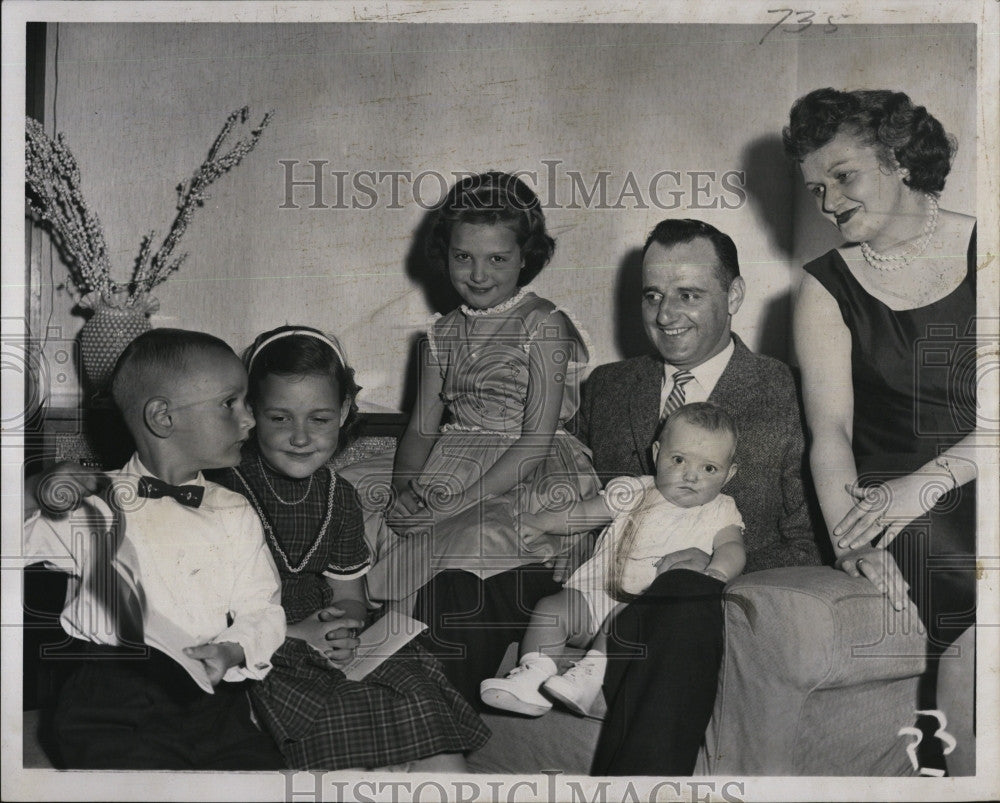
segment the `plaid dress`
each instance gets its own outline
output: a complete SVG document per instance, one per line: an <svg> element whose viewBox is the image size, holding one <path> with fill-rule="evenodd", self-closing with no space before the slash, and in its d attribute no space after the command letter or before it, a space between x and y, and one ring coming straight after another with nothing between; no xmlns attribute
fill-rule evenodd
<svg viewBox="0 0 1000 803"><path fill-rule="evenodd" d="M250 690L256 713L276 741L292 770L329 770L386 767L442 753L460 753L480 748L491 734L476 713L446 679L436 659L412 642L360 681L349 681L340 670L329 667L322 656L300 639L288 638L272 658L273 670ZM213 473L213 480L247 496L264 519L270 545L282 580L282 603L290 625L332 603L332 592L324 576L351 580L367 573L371 558L365 542L361 510L354 487L323 467L309 479L290 479L263 466L253 445L247 445L241 467ZM334 484L332 514L323 539L316 539L327 514L331 480ZM296 504L279 504L275 492L284 500Z"/></svg>

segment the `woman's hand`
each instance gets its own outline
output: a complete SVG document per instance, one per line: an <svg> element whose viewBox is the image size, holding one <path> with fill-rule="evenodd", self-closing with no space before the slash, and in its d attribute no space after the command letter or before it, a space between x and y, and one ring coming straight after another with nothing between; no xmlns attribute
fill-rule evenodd
<svg viewBox="0 0 1000 803"><path fill-rule="evenodd" d="M946 474L938 475L920 472L888 480L877 485L863 488L856 484L845 486L846 491L854 498L854 506L834 528L833 535L839 549L855 550L871 542L884 532L880 547L886 547L912 521L927 513L948 490L952 484Z"/></svg>
<svg viewBox="0 0 1000 803"><path fill-rule="evenodd" d="M902 610L906 604L909 585L904 578L891 554L883 549L872 547L867 547L843 554L836 562L836 567L841 569L853 577L865 577L883 594L887 597L895 610Z"/></svg>
<svg viewBox="0 0 1000 803"><path fill-rule="evenodd" d="M358 642L357 633L364 628L364 622L354 618L347 617L341 608L333 606L320 610L301 621L288 627L288 635L304 641L324 656L335 666L345 664L353 659Z"/></svg>

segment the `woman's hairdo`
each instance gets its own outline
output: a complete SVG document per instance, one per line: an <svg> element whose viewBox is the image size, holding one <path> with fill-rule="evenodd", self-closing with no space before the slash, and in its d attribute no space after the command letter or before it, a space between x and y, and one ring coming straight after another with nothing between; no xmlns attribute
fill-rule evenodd
<svg viewBox="0 0 1000 803"><path fill-rule="evenodd" d="M546 233L544 217L538 197L518 176L502 172L493 171L482 174L467 176L455 184L438 210L426 247L428 259L444 273L448 268L448 252L453 228L460 223L504 225L514 232L525 264L518 278L518 286L524 286L534 279L550 259L555 249L555 240Z"/></svg>
<svg viewBox="0 0 1000 803"><path fill-rule="evenodd" d="M944 187L957 146L955 138L947 134L939 121L922 106L915 106L905 93L886 90L858 90L847 92L826 88L815 90L796 100L791 109L789 125L783 129L783 142L787 154L798 161L830 142L840 131L846 131L858 137L863 143L877 148L881 162L888 167L902 166L909 174L904 183L912 189L938 195Z"/></svg>
<svg viewBox="0 0 1000 803"><path fill-rule="evenodd" d="M242 356L248 371L248 399L252 406L259 399L263 382L268 375L291 376L322 375L336 380L340 404L350 401L350 410L341 431L339 450L348 444L359 419L356 399L361 388L356 383L353 369L347 364L343 349L337 340L317 329L304 326L283 326L260 334Z"/></svg>

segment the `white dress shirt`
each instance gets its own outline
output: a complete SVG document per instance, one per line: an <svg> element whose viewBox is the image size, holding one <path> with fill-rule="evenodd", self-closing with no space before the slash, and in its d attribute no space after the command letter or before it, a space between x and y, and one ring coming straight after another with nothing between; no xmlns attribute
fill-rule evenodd
<svg viewBox="0 0 1000 803"><path fill-rule="evenodd" d="M124 514L124 535L115 532L113 511L103 499L92 496L64 519L53 520L34 513L25 523L25 555L71 575L60 623L74 637L102 644L119 644L113 612L108 605L119 578L109 566L108 552L122 539L113 557L126 566L141 586L147 624L153 612L190 637L190 647L205 643L235 642L243 648L246 666L229 668L224 680L262 679L270 669L270 657L285 639L285 615L280 603L280 580L256 513L242 496L198 476L192 483L206 488L200 507L187 507L168 497L153 499L136 496L136 486L140 475L152 476L135 454L122 470L107 472L116 498Z"/></svg>
<svg viewBox="0 0 1000 803"><path fill-rule="evenodd" d="M727 365L734 352L734 343L730 337L728 345L718 354L694 368L686 369L695 377L684 386L685 396L685 404L708 401L709 397ZM662 412L665 403L674 385L673 376L679 369L664 361L664 375L661 387L660 402L659 408Z"/></svg>

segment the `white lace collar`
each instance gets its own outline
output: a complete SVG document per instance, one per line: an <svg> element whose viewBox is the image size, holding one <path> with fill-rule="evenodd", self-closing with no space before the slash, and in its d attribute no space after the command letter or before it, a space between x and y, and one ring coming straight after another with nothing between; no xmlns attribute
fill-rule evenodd
<svg viewBox="0 0 1000 803"><path fill-rule="evenodd" d="M481 309L472 308L465 304L460 305L460 309L463 314L467 316L474 317L483 316L507 311L513 308L523 300L529 291L526 287L522 287L516 294L509 299L494 306Z"/></svg>

